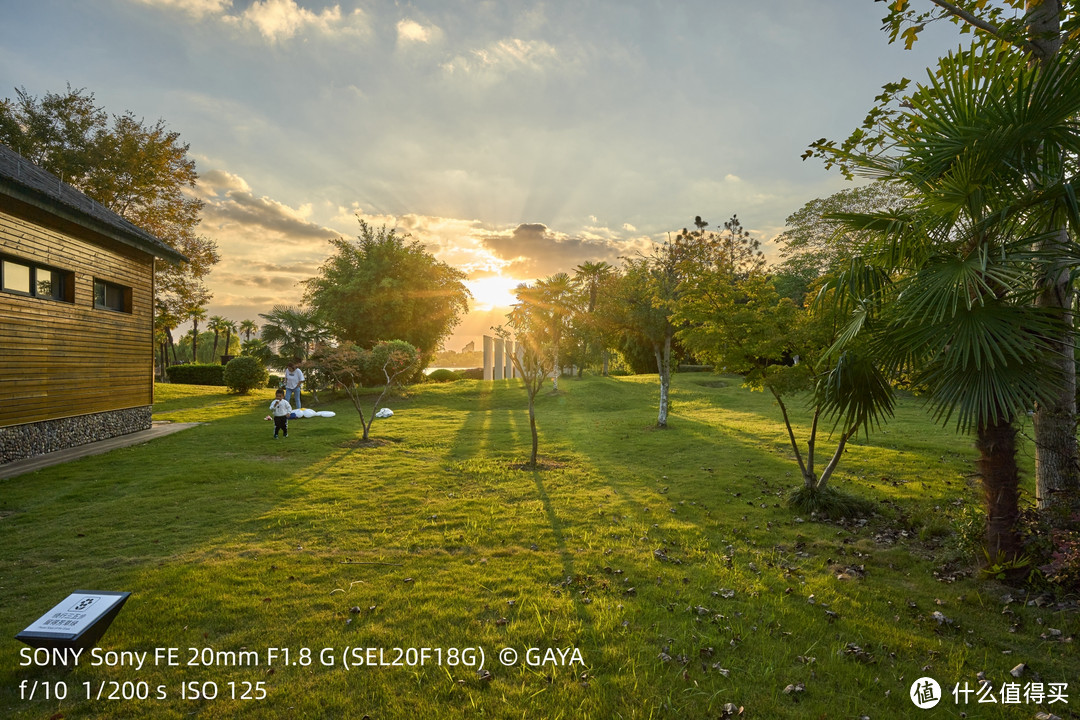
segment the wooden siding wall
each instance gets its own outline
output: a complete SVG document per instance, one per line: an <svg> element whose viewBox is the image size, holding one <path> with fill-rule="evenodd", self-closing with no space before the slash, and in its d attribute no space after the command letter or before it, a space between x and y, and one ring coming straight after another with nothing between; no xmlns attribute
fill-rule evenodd
<svg viewBox="0 0 1080 720"><path fill-rule="evenodd" d="M150 405L153 401L153 257L96 235L93 243L81 238L78 228L40 225L41 217L33 220L11 214L12 207L0 205L0 253L75 273L74 304L13 294L0 290L0 427L98 412ZM93 282L96 277L132 288L132 314L93 308Z"/></svg>

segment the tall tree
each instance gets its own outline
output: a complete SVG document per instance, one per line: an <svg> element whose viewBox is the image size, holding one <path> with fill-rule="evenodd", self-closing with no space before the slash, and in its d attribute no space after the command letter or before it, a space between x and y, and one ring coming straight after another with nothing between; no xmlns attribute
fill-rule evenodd
<svg viewBox="0 0 1080 720"><path fill-rule="evenodd" d="M258 325L253 321L249 319L245 319L240 323L239 332L243 334L245 341L250 341L254 333L258 331Z"/></svg>
<svg viewBox="0 0 1080 720"><path fill-rule="evenodd" d="M0 141L128 220L169 244L190 259L186 264L159 263L156 268L157 307L175 316L183 316L192 304L210 299L202 282L219 258L216 243L196 233L203 202L190 192L198 178L194 161L187 156L189 148L161 119L151 125L130 112L111 116L97 105L92 92L68 87L65 93L48 93L39 99L24 88L16 89L16 98L0 100Z"/></svg>
<svg viewBox="0 0 1080 720"><path fill-rule="evenodd" d="M971 52L952 56L951 63L988 53L1007 54L1045 70L1062 61L1062 54L1075 55L1075 40L1080 34L1080 2L1055 0L929 0L930 5L901 0L889 4L889 12L883 20L892 42L901 37L909 49L928 24L946 19L960 26L962 32L973 33ZM1061 318L1061 330L1050 349L1057 359L1059 384L1054 395L1044 397L1036 407L1034 420L1036 455L1036 494L1040 508L1051 509L1058 504L1080 504L1080 455L1077 444L1075 345L1076 341L1072 308L1074 297L1068 233L1059 214L1046 229L1039 247L1044 256L1037 282L1042 290L1033 302ZM860 127L841 143L822 139L812 144L803 158L815 155L825 158L827 166L837 166L850 177L853 169L845 158L851 154L880 152L888 146L887 130L904 108L902 94L910 83L906 78L886 85ZM1054 163L1052 150L1046 162L1037 166L1024 161L1025 176L1012 178L1030 187L1046 187L1056 179L1060 181L1069 163ZM1038 103L1049 98L1027 98ZM1013 128L999 128L1006 133Z"/></svg>
<svg viewBox="0 0 1080 720"><path fill-rule="evenodd" d="M943 423L955 417L958 429L976 433L977 467L985 491L988 520L987 551L992 560L1009 561L1020 554L1016 524L1019 512L1015 422L1031 405L1051 402L1066 380L1053 345L1068 331L1069 317L1034 301L1049 263L1074 262L1075 251L1043 242L1067 222L1080 231L1080 213L1073 160L1080 151L1075 119L1080 113L1080 53L1070 52L1045 68L988 45L944 58L936 72L905 98L905 108L886 123L882 134L889 152L848 152L842 159L863 174L901 184L910 202L905 209L890 213L838 216L853 230L873 232L880 239L865 250L870 265L850 271L837 285L854 298L852 320L842 342L869 335L873 352L923 389Z"/></svg>
<svg viewBox="0 0 1080 720"><path fill-rule="evenodd" d="M188 308L186 317L192 321L191 339L192 343L192 363L198 363L198 356L197 352L199 335L198 328L199 321L205 319L207 315L205 308L201 306L193 306Z"/></svg>
<svg viewBox="0 0 1080 720"><path fill-rule="evenodd" d="M575 269L574 282L585 292L586 302L584 313L580 313L580 322L585 332L585 358L592 363L597 353L601 354L602 374L606 376L608 371L608 349L603 326L596 312L600 294L614 273L614 267L605 261L594 262L590 261L578 265Z"/></svg>
<svg viewBox="0 0 1080 720"><path fill-rule="evenodd" d="M210 316L206 327L214 333L214 341L211 353L211 362L216 361L217 355L217 351L220 335L225 329L226 319L220 315Z"/></svg>
<svg viewBox="0 0 1080 720"><path fill-rule="evenodd" d="M678 298L680 278L679 249L671 240L647 256L625 259L622 274L615 285L609 317L626 333L651 347L659 378L659 403L656 427L666 428L669 414L672 346L677 328L673 320L674 307Z"/></svg>
<svg viewBox="0 0 1080 720"><path fill-rule="evenodd" d="M225 319L222 324L223 330L225 333L225 355L231 355L231 343L234 335L237 331L237 324L234 320Z"/></svg>
<svg viewBox="0 0 1080 720"><path fill-rule="evenodd" d="M320 268L318 275L306 281L305 299L340 340L368 348L379 340L402 339L418 347L425 367L467 311L471 295L464 283L466 277L463 272L437 259L419 242L385 227L377 230L360 219L360 232L355 242L340 238L329 240L335 251Z"/></svg>
<svg viewBox="0 0 1080 720"><path fill-rule="evenodd" d="M535 398L547 379L559 371L555 358L558 344L555 337L558 309L550 300L550 294L538 284L533 285L521 284L514 291L518 301L507 315L508 327L498 326L493 329L499 337L508 339L512 333L516 342L521 349L520 355L516 352L511 354L511 362L525 386L528 402L528 411L532 444L529 464L536 468L538 455L538 434L535 410Z"/></svg>

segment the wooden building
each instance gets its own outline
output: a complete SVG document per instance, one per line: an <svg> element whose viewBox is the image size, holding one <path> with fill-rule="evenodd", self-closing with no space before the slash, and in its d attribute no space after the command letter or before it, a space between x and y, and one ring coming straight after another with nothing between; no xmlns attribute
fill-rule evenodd
<svg viewBox="0 0 1080 720"><path fill-rule="evenodd" d="M153 392L153 314L155 257L174 262L186 260L171 247L0 144L0 463L151 427Z"/></svg>

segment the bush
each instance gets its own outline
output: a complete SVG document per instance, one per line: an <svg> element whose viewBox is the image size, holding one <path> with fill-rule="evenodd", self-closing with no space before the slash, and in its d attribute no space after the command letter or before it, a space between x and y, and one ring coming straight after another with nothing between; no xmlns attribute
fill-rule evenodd
<svg viewBox="0 0 1080 720"><path fill-rule="evenodd" d="M457 373L461 379L483 380L484 376L483 368L475 368L469 369L462 370Z"/></svg>
<svg viewBox="0 0 1080 720"><path fill-rule="evenodd" d="M441 368L433 371L426 376L428 382L441 383L452 382L461 379L461 376L457 373L449 369Z"/></svg>
<svg viewBox="0 0 1080 720"><path fill-rule="evenodd" d="M275 374L269 374L267 383L266 387L273 389L280 387L283 381L283 377Z"/></svg>
<svg viewBox="0 0 1080 720"><path fill-rule="evenodd" d="M843 518L870 517L877 512L877 507L872 501L845 493L828 486L823 489L811 489L803 485L789 496L788 503L791 508L808 513L815 513L832 520Z"/></svg>
<svg viewBox="0 0 1080 720"><path fill-rule="evenodd" d="M224 367L219 364L187 364L185 365L174 365L166 368L166 374L170 382L178 384L221 386L225 384L223 379Z"/></svg>
<svg viewBox="0 0 1080 720"><path fill-rule="evenodd" d="M264 386L268 377L268 371L258 359L248 356L242 356L231 359L224 368L223 379L226 386L231 390L241 394L248 394L251 390Z"/></svg>

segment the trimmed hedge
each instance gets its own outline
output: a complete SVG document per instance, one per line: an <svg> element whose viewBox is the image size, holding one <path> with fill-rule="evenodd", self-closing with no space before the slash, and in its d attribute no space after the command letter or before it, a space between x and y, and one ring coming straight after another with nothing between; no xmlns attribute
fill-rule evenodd
<svg viewBox="0 0 1080 720"><path fill-rule="evenodd" d="M183 384L217 386L224 386L224 366L217 364L186 364L166 367L166 374L170 382L178 384Z"/></svg>
<svg viewBox="0 0 1080 720"><path fill-rule="evenodd" d="M469 369L461 370L457 373L461 378L466 379L482 380L484 376L483 368L475 368L473 369Z"/></svg>
<svg viewBox="0 0 1080 720"><path fill-rule="evenodd" d="M280 387L283 381L283 377L275 374L270 374L268 378L267 385L266 387L273 389Z"/></svg>
<svg viewBox="0 0 1080 720"><path fill-rule="evenodd" d="M440 383L451 382L461 379L461 377L457 372L448 369L442 368L433 371L425 377L428 382Z"/></svg>

